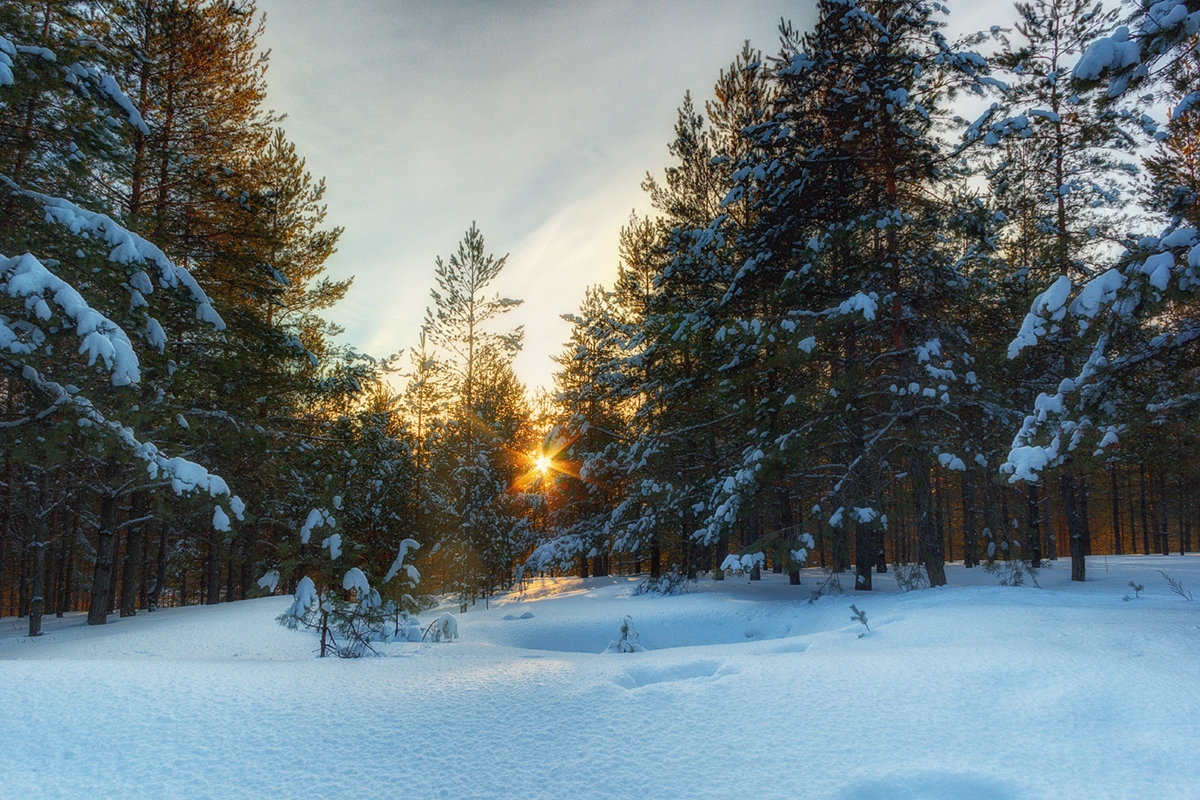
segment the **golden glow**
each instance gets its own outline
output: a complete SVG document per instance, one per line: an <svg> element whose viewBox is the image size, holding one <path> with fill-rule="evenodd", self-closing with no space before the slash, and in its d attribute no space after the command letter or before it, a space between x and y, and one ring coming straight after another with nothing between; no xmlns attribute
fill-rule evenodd
<svg viewBox="0 0 1200 800"><path fill-rule="evenodd" d="M553 462L551 456L543 453L535 454L533 459L534 467L543 477L547 475L553 466Z"/></svg>

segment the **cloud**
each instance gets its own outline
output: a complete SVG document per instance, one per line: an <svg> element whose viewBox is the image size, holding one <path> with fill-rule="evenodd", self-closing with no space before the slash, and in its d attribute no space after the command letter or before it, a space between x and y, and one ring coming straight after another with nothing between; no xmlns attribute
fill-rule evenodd
<svg viewBox="0 0 1200 800"><path fill-rule="evenodd" d="M355 347L378 356L415 344L432 281L435 256L450 254L474 219L494 252L513 254L498 289L527 301L512 317L527 326L527 349L517 362L518 375L530 385L547 384L567 328L558 315L575 310L587 286L615 275L617 238L631 208L643 202L639 186L645 171L662 171L677 106L688 88L700 101L747 37L770 51L778 18L805 13L805 5L779 0L646 3L626 0L598 4L541 2L403 4L380 0L340 4L279 0L258 0L269 16L264 43L274 51L268 76L270 105L290 115L284 126L315 175L326 176L329 223L346 227L338 252L328 263L332 277L357 276L352 289L332 314Z"/></svg>

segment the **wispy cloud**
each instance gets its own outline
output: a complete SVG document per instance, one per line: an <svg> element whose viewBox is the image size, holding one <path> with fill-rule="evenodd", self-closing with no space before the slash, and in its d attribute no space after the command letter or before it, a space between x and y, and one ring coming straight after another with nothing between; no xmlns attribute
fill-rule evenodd
<svg viewBox="0 0 1200 800"><path fill-rule="evenodd" d="M676 108L688 88L700 99L747 38L771 52L779 16L808 14L808 4L774 0L647 3L628 0L613 2L396 3L377 0L337 4L296 0L258 0L269 16L265 43L273 50L269 79L271 104L290 116L284 124L315 174L327 176L329 221L347 229L329 268L335 276L356 275L354 287L333 314L355 346L380 356L414 344L433 279L434 257L451 253L473 219L493 251L512 255L498 290L527 301L512 317L527 326L526 351L517 362L518 373L529 385L547 384L567 329L558 316L576 308L588 284L610 280L615 271L618 234L632 207L643 204L639 184L645 172L664 168Z"/></svg>

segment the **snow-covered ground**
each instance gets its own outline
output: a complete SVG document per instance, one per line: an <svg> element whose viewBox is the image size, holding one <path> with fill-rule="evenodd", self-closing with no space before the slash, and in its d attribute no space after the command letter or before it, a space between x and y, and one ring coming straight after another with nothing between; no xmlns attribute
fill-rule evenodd
<svg viewBox="0 0 1200 800"><path fill-rule="evenodd" d="M383 644L380 658L316 660L313 634L287 631L273 620L290 602L283 596L211 607L163 610L88 629L81 615L47 620L45 637L24 638L25 620L0 619L0 797L692 798L846 798L1012 800L1019 798L1200 798L1200 556L1089 558L1089 583L1071 585L1066 560L1040 572L1039 587L997 587L993 576L951 565L951 588L898 594L892 576L879 576L881 591L808 600L818 575L806 574L799 588L769 573L762 582L702 580L691 594L669 597L635 596L633 578L543 581L462 615L455 644ZM602 653L627 614L633 619L646 653ZM1172 593L1157 569L1163 569L1197 594L1194 603ZM870 632L851 618L851 602L866 614ZM1129 601L1131 579L1146 588Z"/></svg>

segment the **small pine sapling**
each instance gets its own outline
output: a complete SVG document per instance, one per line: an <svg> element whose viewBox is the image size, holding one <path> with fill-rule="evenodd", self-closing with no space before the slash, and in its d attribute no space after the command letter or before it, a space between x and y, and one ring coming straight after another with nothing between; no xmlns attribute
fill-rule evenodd
<svg viewBox="0 0 1200 800"><path fill-rule="evenodd" d="M1133 582L1135 581L1130 580L1127 585L1134 590L1134 594L1132 597L1128 594L1123 596L1123 601L1128 601L1136 598L1140 596L1140 592L1144 589L1144 585Z"/></svg>
<svg viewBox="0 0 1200 800"><path fill-rule="evenodd" d="M1186 589L1182 584L1163 570L1158 570L1159 574L1166 580L1172 592L1182 597L1188 601L1193 601L1193 596L1191 591Z"/></svg>
<svg viewBox="0 0 1200 800"><path fill-rule="evenodd" d="M859 609L854 604L850 604L850 608L852 612L851 619L852 621L856 621L863 625L866 630L858 634L858 638L864 637L870 630L866 615L864 611Z"/></svg>
<svg viewBox="0 0 1200 800"><path fill-rule="evenodd" d="M823 579L811 593L808 602L810 604L814 603L822 597L828 595L838 595L842 593L843 589L838 574L830 570L826 570Z"/></svg>
<svg viewBox="0 0 1200 800"><path fill-rule="evenodd" d="M612 642L606 647L606 652L632 653L645 651L644 647L637 642L639 635L636 630L632 619L629 615L625 615L620 628L621 637L618 641Z"/></svg>

